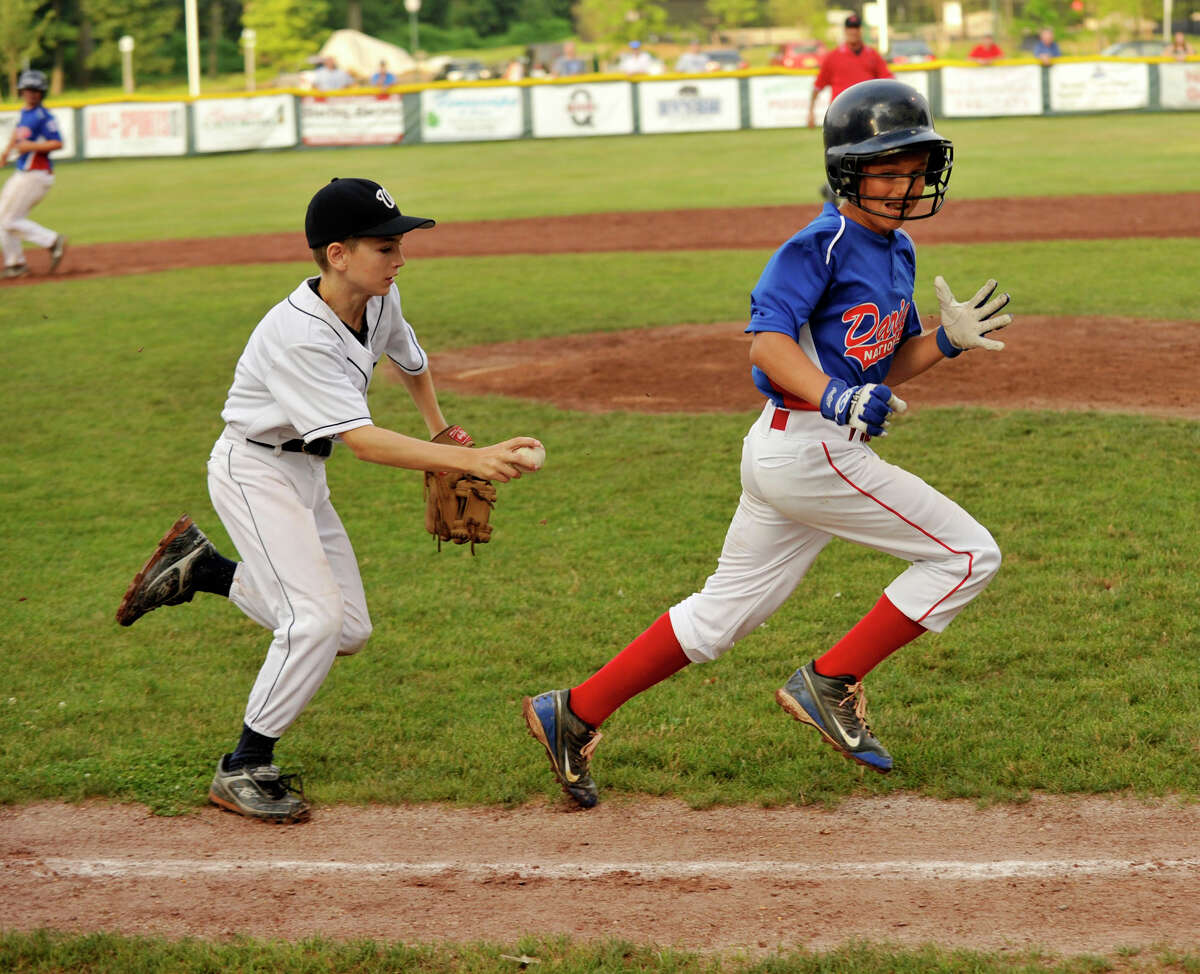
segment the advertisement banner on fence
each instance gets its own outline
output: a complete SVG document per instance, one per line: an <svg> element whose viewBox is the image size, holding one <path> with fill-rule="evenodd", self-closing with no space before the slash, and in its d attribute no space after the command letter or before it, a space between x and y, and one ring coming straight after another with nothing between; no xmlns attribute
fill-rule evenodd
<svg viewBox="0 0 1200 974"><path fill-rule="evenodd" d="M1041 67L1037 65L993 66L974 68L944 67L941 72L942 93L942 115L949 117L1025 116L1042 114L1043 103L1041 81Z"/></svg>
<svg viewBox="0 0 1200 974"><path fill-rule="evenodd" d="M807 123L814 76L754 76L749 78L749 94L750 124L752 128L806 127ZM825 89L819 94L816 109L816 115L819 123L830 100L830 89Z"/></svg>
<svg viewBox="0 0 1200 974"><path fill-rule="evenodd" d="M443 89L426 89L421 92L421 137L423 141L466 141L516 139L524 134L522 99L520 88L513 86L496 87Z"/></svg>
<svg viewBox="0 0 1200 974"><path fill-rule="evenodd" d="M402 141L404 136L403 98L400 94L382 94L378 96L340 96L323 97L305 96L300 99L300 121L301 143L311 146L395 144Z"/></svg>
<svg viewBox="0 0 1200 974"><path fill-rule="evenodd" d="M46 107L54 116L62 137L63 148L50 154L52 160L74 159L78 151L75 136L75 109L55 106L49 103ZM0 111L0 144L7 145L11 137L20 115L20 111ZM0 181L4 180L4 174L0 171ZM15 153L10 155L10 163L15 157Z"/></svg>
<svg viewBox="0 0 1200 974"><path fill-rule="evenodd" d="M1115 110L1144 108L1149 106L1149 77L1150 65L1146 63L1093 62L1053 64L1050 70L1050 109L1057 112Z"/></svg>
<svg viewBox="0 0 1200 974"><path fill-rule="evenodd" d="M532 133L535 138L632 134L634 130L632 85L628 82L608 82L593 84L540 85L531 89Z"/></svg>
<svg viewBox="0 0 1200 974"><path fill-rule="evenodd" d="M929 89L930 79L930 72L926 70L896 70L895 75L896 79L914 88L928 101L930 97Z"/></svg>
<svg viewBox="0 0 1200 974"><path fill-rule="evenodd" d="M1160 100L1163 108L1172 109L1200 109L1200 63L1171 63L1157 65L1160 72Z"/></svg>
<svg viewBox="0 0 1200 974"><path fill-rule="evenodd" d="M638 86L640 129L642 133L664 133L702 131L733 130L740 128L741 114L738 79L696 79L641 82Z"/></svg>
<svg viewBox="0 0 1200 974"><path fill-rule="evenodd" d="M281 148L294 146L297 142L295 127L295 99L290 95L270 95L233 99L200 99L193 104L193 118L195 130L195 150L202 153L254 149Z"/></svg>
<svg viewBox="0 0 1200 974"><path fill-rule="evenodd" d="M87 158L182 156L187 152L187 126L186 107L183 102L157 102L153 103L115 103L83 107L84 153Z"/></svg>

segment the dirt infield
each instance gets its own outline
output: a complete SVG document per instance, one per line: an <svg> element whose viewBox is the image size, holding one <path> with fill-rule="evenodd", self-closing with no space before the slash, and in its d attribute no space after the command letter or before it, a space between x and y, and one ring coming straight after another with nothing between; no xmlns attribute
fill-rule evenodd
<svg viewBox="0 0 1200 974"><path fill-rule="evenodd" d="M504 809L322 807L306 825L271 828L211 809L179 818L160 818L132 806L43 804L0 809L0 897L7 906L1 928L228 938L232 935L514 942L522 933L562 934L709 949L825 948L853 939L994 949L1038 946L1066 954L1159 944L1200 951L1200 805L1083 797L1047 798L981 810L970 804L901 797L848 801L835 811L803 807L691 810L674 801L625 797L580 814L555 801ZM682 411L750 410L760 402L750 386L742 322L570 337L454 350L433 357L439 388L537 399L580 410ZM913 405L969 404L1060 409L1136 410L1194 418L1200 410L1187 394L1200 349L1200 324L1123 318L1021 318L1003 335L1010 344L1002 355L973 354L903 387ZM405 242L411 256L775 247L816 212L815 205L447 224ZM1200 195L1104 197L1102 221L1094 199L951 202L938 220L913 227L918 243L1109 237L1200 236ZM147 272L186 266L304 260L309 256L298 234L228 239L73 247L58 275L69 279ZM829 774L856 774L831 755ZM2 286L31 286L46 278L34 276ZM545 762L530 741L529 761Z"/></svg>
<svg viewBox="0 0 1200 974"><path fill-rule="evenodd" d="M433 230L406 236L405 253L412 258L525 254L736 249L773 249L817 215L816 204L728 209L717 208L444 223ZM909 229L918 244L995 242L1000 241L1200 236L1200 193L949 201L936 219L911 223ZM160 271L190 266L210 266L311 260L302 233L71 246L56 276L68 279ZM31 276L1 283L0 287L34 285L43 280L48 258L44 253L30 251Z"/></svg>
<svg viewBox="0 0 1200 974"><path fill-rule="evenodd" d="M0 896L6 904L4 927L224 938L236 933L260 937L495 942L512 945L523 933L556 934L698 948L819 949L854 939L994 949L1040 946L1064 953L1109 952L1123 946L1199 947L1200 807L1091 799L1035 799L1027 804L979 810L969 803L896 798L849 801L835 811L810 808L692 810L661 798L605 804L583 814L553 804L509 810L430 807L320 808L310 823L285 828L252 823L213 809L179 819L156 818L134 807L38 805L0 810ZM830 774L851 773L831 756Z"/></svg>

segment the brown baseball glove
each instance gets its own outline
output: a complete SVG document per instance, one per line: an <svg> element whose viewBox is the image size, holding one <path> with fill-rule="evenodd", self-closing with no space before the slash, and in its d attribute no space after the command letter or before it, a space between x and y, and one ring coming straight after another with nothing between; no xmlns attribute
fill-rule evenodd
<svg viewBox="0 0 1200 974"><path fill-rule="evenodd" d="M426 471L424 481L426 508L426 530L437 539L439 552L443 541L452 541L457 544L470 543L473 555L475 544L487 543L491 536L490 516L496 500L496 491L491 481L458 471ZM473 447L475 441L460 427L454 424L433 437L433 443Z"/></svg>

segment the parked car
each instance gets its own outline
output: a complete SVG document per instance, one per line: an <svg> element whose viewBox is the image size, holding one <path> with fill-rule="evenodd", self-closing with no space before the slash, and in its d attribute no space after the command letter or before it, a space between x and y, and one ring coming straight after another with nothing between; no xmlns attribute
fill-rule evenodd
<svg viewBox="0 0 1200 974"><path fill-rule="evenodd" d="M819 41L803 41L780 44L778 50L771 58L769 63L773 66L789 68L801 68L814 69L819 67L820 61L828 49Z"/></svg>
<svg viewBox="0 0 1200 974"><path fill-rule="evenodd" d="M735 49L717 49L702 52L706 62L705 70L710 72L736 70L747 68L749 64L742 57L740 52Z"/></svg>
<svg viewBox="0 0 1200 974"><path fill-rule="evenodd" d="M886 60L889 64L900 65L933 61L935 57L934 53L930 47L925 41L918 39L895 39L890 42Z"/></svg>
<svg viewBox="0 0 1200 974"><path fill-rule="evenodd" d="M1100 53L1104 56L1119 57L1156 57L1162 55L1166 45L1162 40L1134 40L1115 43L1106 48Z"/></svg>
<svg viewBox="0 0 1200 974"><path fill-rule="evenodd" d="M438 81L465 81L488 80L494 77L493 71L477 60L450 60L439 69L433 80Z"/></svg>

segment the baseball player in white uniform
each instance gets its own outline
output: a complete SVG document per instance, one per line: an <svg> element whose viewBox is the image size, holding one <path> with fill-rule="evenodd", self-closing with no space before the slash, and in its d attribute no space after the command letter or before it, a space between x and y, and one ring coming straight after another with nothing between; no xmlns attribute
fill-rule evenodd
<svg viewBox="0 0 1200 974"><path fill-rule="evenodd" d="M966 302L957 302L942 278L934 278L943 322L936 332L924 332L914 301L916 254L903 222L932 216L942 205L952 166L952 144L935 131L927 102L913 87L883 78L853 85L834 99L824 120L826 174L842 205L831 204L772 255L751 295L751 378L767 402L744 439L740 468L742 491L716 569L701 590L674 605L595 674L573 687L524 698L525 723L546 750L558 782L577 805L591 808L599 798L588 768L602 722L624 702L688 665L715 660L769 618L794 591L826 544L837 536L909 562L863 618L835 645L795 671L775 697L786 713L811 726L843 756L883 774L893 769L893 759L868 726L862 680L877 664L926 631L941 632L988 584L1000 566L1000 552L989 532L961 507L918 477L880 458L866 442L887 432L891 414L906 407L890 388L969 348L1001 349L1004 344L982 336L1012 321L1000 311L1009 301L992 280Z"/></svg>
<svg viewBox="0 0 1200 974"><path fill-rule="evenodd" d="M35 70L25 70L19 75L17 86L25 106L20 115L9 142L0 155L0 167L6 165L11 153L16 153L16 170L0 192L0 237L4 258L4 277L10 280L30 273L23 252L23 242L28 241L49 251L51 272L56 270L64 255L67 241L64 236L29 219L30 212L47 195L55 180L53 162L49 155L64 146L54 115L41 105L49 86L45 74Z"/></svg>
<svg viewBox="0 0 1200 974"><path fill-rule="evenodd" d="M309 808L302 791L273 764L274 746L320 687L336 657L360 651L373 628L354 551L330 498L324 462L339 441L362 460L417 470L459 470L502 483L522 475L516 448L541 446L533 437L518 437L480 449L426 442L374 425L367 403L367 387L375 364L386 354L400 369L404 383L432 437L447 429L424 353L403 312L394 277L403 265L402 235L434 226L434 220L403 215L382 185L367 179L334 179L315 194L308 207L304 229L321 274L307 279L260 320L238 362L222 415L225 426L208 459L208 481L212 503L242 558L236 563L221 556L186 514L176 522L130 585L118 609L117 620L126 627L154 608L191 601L197 591L223 595L274 635L246 706L240 741L218 764L208 797L221 808L278 823L306 819Z"/></svg>

